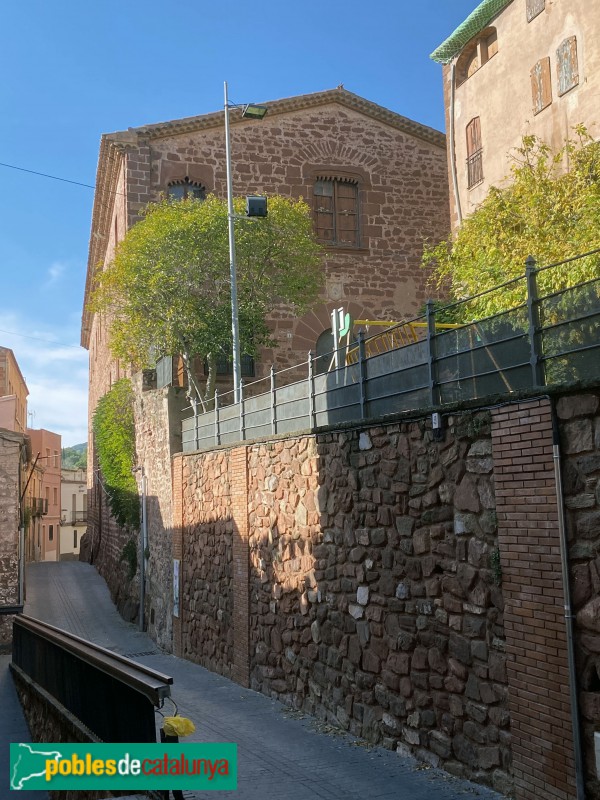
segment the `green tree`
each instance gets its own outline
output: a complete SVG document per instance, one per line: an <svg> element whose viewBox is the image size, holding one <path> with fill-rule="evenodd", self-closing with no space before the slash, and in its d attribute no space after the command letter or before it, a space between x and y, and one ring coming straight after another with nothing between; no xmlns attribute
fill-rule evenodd
<svg viewBox="0 0 600 800"><path fill-rule="evenodd" d="M130 229L118 247L113 261L98 277L91 304L92 311L107 315L112 353L140 368L153 366L160 356L181 354L186 368L191 402L205 403L213 396L217 356L231 352L232 347L227 208L225 201L212 195L202 202L192 199L176 202L164 201L148 206L143 219ZM321 251L313 235L309 209L305 202L274 196L269 198L268 218L236 221L237 284L241 351L254 356L262 345L274 345L265 319L274 305L285 303L297 313L306 311L318 298L322 285ZM195 356L206 360L210 366L203 392L192 369ZM235 213L242 214L243 199L235 202Z"/></svg>
<svg viewBox="0 0 600 800"><path fill-rule="evenodd" d="M549 265L594 250L600 246L600 142L592 142L584 127L577 126L575 139L569 139L554 156L548 145L535 136L526 136L515 153L511 167L512 181L504 188L491 187L486 198L474 213L465 219L455 235L435 246L424 248L423 265L434 269L434 279L440 289L449 290L454 301L467 298L523 275L525 262L531 253L539 266ZM596 255L572 262L563 268L543 271L538 274L538 287L541 294L557 291L599 276L600 255ZM490 315L515 306L525 300L525 283L521 281L499 292L492 292L470 303L465 308L466 319Z"/></svg>

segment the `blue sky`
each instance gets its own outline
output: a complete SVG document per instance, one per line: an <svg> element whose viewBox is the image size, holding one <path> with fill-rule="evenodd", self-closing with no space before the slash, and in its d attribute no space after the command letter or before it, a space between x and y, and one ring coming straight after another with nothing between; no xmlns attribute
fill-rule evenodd
<svg viewBox="0 0 600 800"><path fill-rule="evenodd" d="M368 3L353 0L298 3L240 0L212 4L189 0L170 3L147 0L142 4L126 0L104 0L97 2L34 0L4 4L0 37L0 162L94 185L100 136L104 132L219 110L223 103L223 81L227 79L232 102L258 102L333 88L342 82L348 90L422 123L444 130L441 67L429 60L429 54L477 5L476 0L372 0ZM30 425L60 432L66 447L87 440L87 353L78 346L93 196L93 190L0 166L0 344L13 349L29 386Z"/></svg>

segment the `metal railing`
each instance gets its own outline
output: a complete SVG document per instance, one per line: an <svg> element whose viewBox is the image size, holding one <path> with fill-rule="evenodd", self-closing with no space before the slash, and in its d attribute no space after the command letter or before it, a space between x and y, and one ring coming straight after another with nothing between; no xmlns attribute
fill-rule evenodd
<svg viewBox="0 0 600 800"><path fill-rule="evenodd" d="M22 614L13 621L13 665L54 698L103 742L156 742L155 708L161 707L165 698L169 697L172 678L59 629Z"/></svg>
<svg viewBox="0 0 600 800"><path fill-rule="evenodd" d="M347 359L346 348L340 349L338 362L341 366L324 374L316 374L316 364L333 361L333 353L318 357L310 352L305 363L277 372L272 367L270 376L243 386L240 403L233 403L233 392L215 393L212 409L182 421L182 439L184 452L247 440L373 418L394 413L434 407L496 395L506 396L552 384L568 385L600 375L600 250L570 260L590 258L590 279L571 286L562 262L537 269L533 259L528 259L526 274L485 292L436 310L429 301L426 315L400 324L424 324L424 337L368 357L378 349L368 344L382 333L367 338L361 330L352 346L359 354ZM436 320L451 317L464 321L456 328L438 330ZM486 316L486 309L499 305L503 310ZM393 337L393 327L385 333ZM305 375L297 379L300 370Z"/></svg>

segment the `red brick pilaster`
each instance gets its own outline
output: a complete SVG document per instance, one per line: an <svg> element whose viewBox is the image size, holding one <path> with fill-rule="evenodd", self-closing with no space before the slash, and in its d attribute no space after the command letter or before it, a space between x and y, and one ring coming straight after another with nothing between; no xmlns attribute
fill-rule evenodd
<svg viewBox="0 0 600 800"><path fill-rule="evenodd" d="M180 559L180 604L179 617L173 616L173 652L175 656L183 657L182 638L183 593L182 577L183 573L183 527L184 523L183 506L183 473L184 461L183 454L174 456L172 463L172 503L173 523L172 546L172 559Z"/></svg>
<svg viewBox="0 0 600 800"><path fill-rule="evenodd" d="M553 459L551 406L546 399L496 409L493 413L492 433L499 544L505 605L504 621L506 640L513 770L517 800L570 800L576 797L566 635L558 521L559 510L557 503Z"/></svg>
<svg viewBox="0 0 600 800"><path fill-rule="evenodd" d="M234 636L233 671L232 678L243 686L249 686L249 549L247 449L244 445L231 451L229 465L229 476L231 492L231 510L233 522L233 622Z"/></svg>

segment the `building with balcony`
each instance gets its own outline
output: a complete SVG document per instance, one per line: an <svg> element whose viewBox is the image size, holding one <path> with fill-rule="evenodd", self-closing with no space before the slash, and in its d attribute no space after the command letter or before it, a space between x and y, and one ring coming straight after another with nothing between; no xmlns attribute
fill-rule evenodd
<svg viewBox="0 0 600 800"><path fill-rule="evenodd" d="M61 513L59 547L58 560L65 560L78 558L79 554L81 536L85 533L87 526L87 475L85 469L71 469L61 468Z"/></svg>
<svg viewBox="0 0 600 800"><path fill-rule="evenodd" d="M54 561L59 559L59 547L61 508L61 435L42 429L26 429L31 443L33 473L29 482L28 493L29 502L27 543L26 547L28 560L41 560Z"/></svg>
<svg viewBox="0 0 600 800"><path fill-rule="evenodd" d="M479 206L492 185L501 185L509 174L511 154L520 144L524 135L536 135L557 151L568 136L574 137L574 127L583 123L594 140L600 138L600 4L584 0L483 0L468 17L430 56L442 64L446 118L452 227L456 226Z"/></svg>

